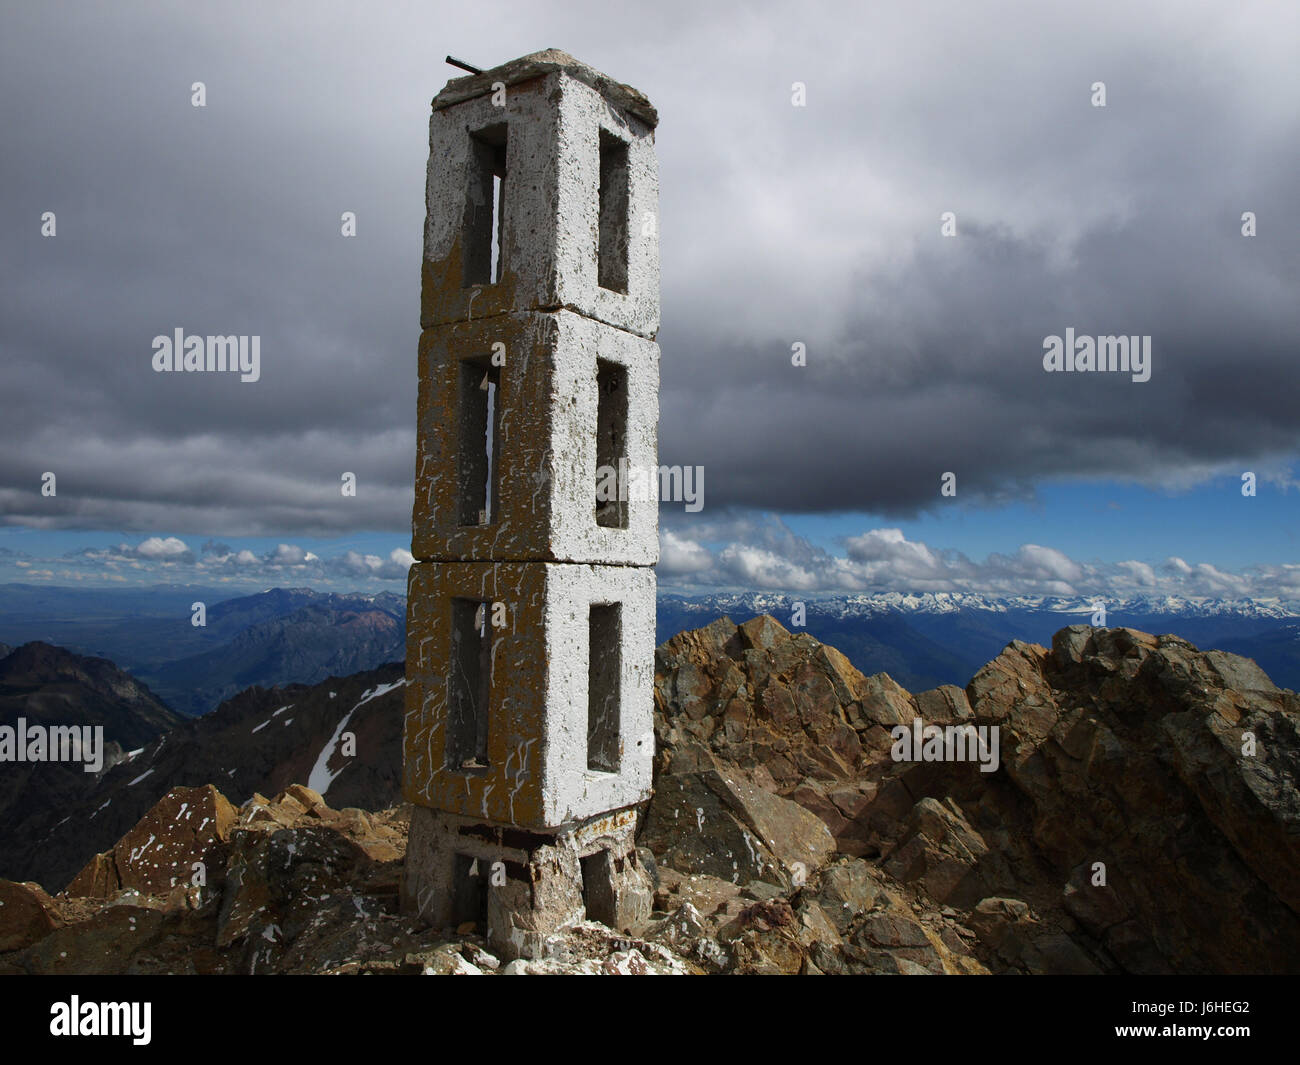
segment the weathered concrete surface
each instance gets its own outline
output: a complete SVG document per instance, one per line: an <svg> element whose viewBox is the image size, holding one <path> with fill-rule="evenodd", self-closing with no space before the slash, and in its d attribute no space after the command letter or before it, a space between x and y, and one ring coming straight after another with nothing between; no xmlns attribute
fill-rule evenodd
<svg viewBox="0 0 1300 1065"><path fill-rule="evenodd" d="M452 82L432 102L422 289L416 485L409 595L403 791L416 810L403 885L404 907L438 923L481 924L508 957L539 957L549 936L588 917L630 932L648 917L652 892L635 850L636 806L649 797L651 781L657 489L659 269L654 110L644 96L562 53L549 50Z"/></svg>
<svg viewBox="0 0 1300 1065"><path fill-rule="evenodd" d="M413 811L401 896L403 912L414 914L436 928L454 929L459 923L478 924L477 917L457 912L458 901L485 895L486 928L477 928L505 958L539 958L545 955L547 938L586 919L598 920L615 930L633 934L645 927L652 908L653 882L636 854L636 809L617 810L552 833L532 833L510 826L417 807Z"/></svg>
<svg viewBox="0 0 1300 1065"><path fill-rule="evenodd" d="M408 597L407 710L404 745L404 796L412 803L529 828L553 828L646 800L651 787L655 577L650 568L561 564L468 562L464 563L417 563L411 568ZM503 604L501 627L492 629L486 767L449 766L448 723L453 656L452 599ZM588 770L589 611L593 604L621 603L621 656L617 732L618 772Z"/></svg>
<svg viewBox="0 0 1300 1065"><path fill-rule="evenodd" d="M563 71L597 91L612 104L635 115L653 128L658 122L658 113L644 94L630 86L617 82L559 49L547 49L509 61L482 73L451 79L431 102L435 111L467 100L492 93L496 84L501 83L508 87L558 71Z"/></svg>
<svg viewBox="0 0 1300 1065"><path fill-rule="evenodd" d="M489 88L496 76L459 80L487 86L487 92L464 99L438 98L431 118L421 322L423 328L454 321L471 321L510 312L568 308L599 321L653 340L659 327L658 183L653 126L622 107L624 92L603 92L566 69L557 69L506 85L504 106L495 105ZM626 146L626 247L626 282L621 291L599 285L601 134ZM492 209L480 172L484 142L500 143L504 134L505 172L500 248L500 279L495 283L476 283L467 273L468 212ZM600 81L607 91L615 83Z"/></svg>
<svg viewBox="0 0 1300 1065"><path fill-rule="evenodd" d="M598 359L624 369L627 410L623 453L629 467L657 469L659 351L656 343L567 311L555 313L519 313L426 329L420 343L416 483L412 554L420 561L557 561L652 566L658 559L657 486L650 477L648 499L628 492L626 528L599 526L596 517ZM465 377L477 380L488 370L495 343L504 345L504 365L498 368L493 515L488 525L462 525L460 473L461 448L485 449L483 437L469 432L462 440L459 409ZM474 369L461 369L469 359Z"/></svg>

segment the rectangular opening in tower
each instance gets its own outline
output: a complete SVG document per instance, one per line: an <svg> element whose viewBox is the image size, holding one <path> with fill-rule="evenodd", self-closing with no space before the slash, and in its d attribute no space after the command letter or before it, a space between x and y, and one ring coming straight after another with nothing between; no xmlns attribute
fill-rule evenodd
<svg viewBox="0 0 1300 1065"><path fill-rule="evenodd" d="M464 526L490 525L496 521L500 414L500 368L492 365L490 355L465 359L460 362L457 400L458 422L457 430L459 525Z"/></svg>
<svg viewBox="0 0 1300 1065"><path fill-rule="evenodd" d="M614 872L610 851L603 850L580 859L582 879L582 892L587 918L616 929L616 916L614 882Z"/></svg>
<svg viewBox="0 0 1300 1065"><path fill-rule="evenodd" d="M486 932L487 922L489 875L489 862L467 855L456 854L453 873L452 896L452 924L457 927L470 922L475 924L476 930L480 935Z"/></svg>
<svg viewBox="0 0 1300 1065"><path fill-rule="evenodd" d="M451 659L449 666L447 702L446 764L448 769L464 772L486 770L488 766L488 735L491 677L492 603L454 597L451 602Z"/></svg>
<svg viewBox="0 0 1300 1065"><path fill-rule="evenodd" d="M629 185L628 144L602 129L599 136L598 286L624 294L628 291Z"/></svg>
<svg viewBox="0 0 1300 1065"><path fill-rule="evenodd" d="M507 124L503 123L470 134L469 176L463 230L463 287L499 282L504 266L502 254L504 231L503 225L506 188Z"/></svg>
<svg viewBox="0 0 1300 1065"><path fill-rule="evenodd" d="M628 492L626 463L619 462L627 458L628 380L626 367L613 362L597 359L597 385L598 395L597 424L596 525L608 528L628 528Z"/></svg>
<svg viewBox="0 0 1300 1065"><path fill-rule="evenodd" d="M620 696L622 657L621 604L591 604L589 618L589 665L588 690L587 770L613 773L619 770Z"/></svg>

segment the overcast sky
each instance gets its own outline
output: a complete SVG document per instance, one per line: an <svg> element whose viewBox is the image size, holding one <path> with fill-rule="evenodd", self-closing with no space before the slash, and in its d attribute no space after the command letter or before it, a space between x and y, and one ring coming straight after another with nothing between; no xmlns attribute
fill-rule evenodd
<svg viewBox="0 0 1300 1065"><path fill-rule="evenodd" d="M953 589L1060 592L1134 589L1300 597L1295 538L1300 501L1293 479L1300 425L1300 8L1291 3L669 3L57 4L8 5L0 20L0 524L0 579L233 579L400 586L409 547L419 275L429 99L452 76L447 52L483 66L557 46L645 92L658 107L663 318L660 462L705 467L705 509L695 514L664 504L661 580L798 590ZM261 336L261 380L152 372L151 338L175 330ZM1080 335L1151 335L1151 379L1043 372L1043 338L1071 327ZM340 236L341 212L356 212L358 237ZM1257 473L1258 497L1241 497L1241 472ZM956 473L957 497L940 497L940 475ZM355 499L338 491L344 470L358 475ZM194 81L205 82L207 107L190 106ZM57 497L41 496L44 472L57 473ZM41 236L44 211L56 213L57 236ZM806 84L806 107L791 106L792 83ZM806 344L807 366L791 366L793 343ZM1257 236L1241 235L1245 211L1255 212ZM941 235L942 213L954 212L956 236Z"/></svg>

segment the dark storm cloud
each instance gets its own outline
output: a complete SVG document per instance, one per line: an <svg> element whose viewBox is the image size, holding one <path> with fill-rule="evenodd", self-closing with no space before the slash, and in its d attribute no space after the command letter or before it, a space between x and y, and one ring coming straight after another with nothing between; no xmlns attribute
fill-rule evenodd
<svg viewBox="0 0 1300 1065"><path fill-rule="evenodd" d="M940 472L956 471L962 499L1024 497L1040 478L1096 474L1187 484L1237 462L1281 469L1294 456L1300 151L1295 11L1280 5L1089 5L1086 11L951 3L863 9L861 5L671 5L657 18L609 5L413 5L363 13L357 5L31 6L6 15L0 42L0 96L6 140L0 170L6 240L0 247L0 512L9 523L233 536L409 528L414 439L414 378L428 99L453 72L440 61L448 51L488 64L554 44L645 90L660 108L663 291L661 461L705 465L709 506L910 513L936 502ZM1079 334L1152 334L1152 380L1042 373L1042 338L1072 325ZM261 381L150 371L151 339L180 326L191 333L260 335ZM357 211L359 237L339 236L339 214ZM1240 236L1242 211L1258 212L1259 237ZM940 237L940 212L956 212L958 237ZM58 237L38 235L44 210L58 213ZM1089 106L1090 84L1106 81L1108 107ZM808 107L790 106L791 82L806 82ZM208 107L189 106L193 81L206 82ZM39 495L42 472L58 474L58 496ZM809 366L790 366L793 342L807 343ZM358 497L341 496L341 473L358 475Z"/></svg>

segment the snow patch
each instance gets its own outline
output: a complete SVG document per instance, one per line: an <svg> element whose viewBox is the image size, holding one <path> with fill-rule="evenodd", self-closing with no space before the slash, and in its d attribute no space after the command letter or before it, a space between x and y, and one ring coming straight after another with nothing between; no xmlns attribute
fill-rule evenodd
<svg viewBox="0 0 1300 1065"><path fill-rule="evenodd" d="M323 747L309 776L307 786L323 797L335 778L346 768L346 764L335 772L328 769L328 763L336 748L339 740L353 714L364 704L387 693L405 684L405 677L394 682L366 690L352 709L341 719L329 741Z"/></svg>

